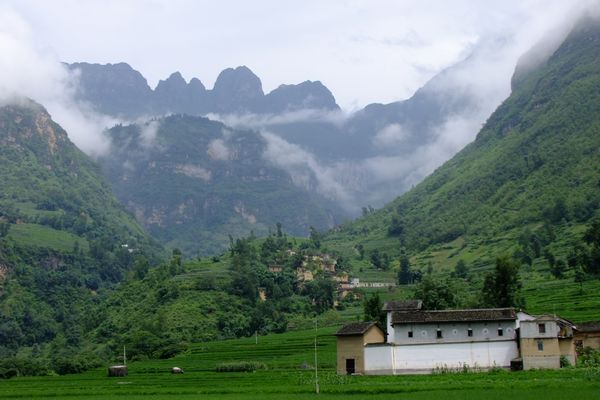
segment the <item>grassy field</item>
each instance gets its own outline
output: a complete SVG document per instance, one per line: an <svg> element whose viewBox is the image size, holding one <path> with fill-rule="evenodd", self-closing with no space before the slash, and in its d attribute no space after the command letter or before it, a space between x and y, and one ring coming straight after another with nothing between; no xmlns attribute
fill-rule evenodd
<svg viewBox="0 0 600 400"><path fill-rule="evenodd" d="M140 361L129 364L129 377L107 378L105 369L94 370L83 374L51 377L17 378L0 382L0 399L261 399L300 399L317 398L315 392L314 349L315 330L310 330L253 338L213 342L192 345L187 352L173 359ZM319 329L317 340L320 394L318 398L329 399L351 398L356 399L429 399L433 398L458 399L527 399L542 398L546 400L559 399L594 399L600 394L600 371L573 368L556 371L544 371L447 374L414 376L338 376L335 372L335 339L332 335L336 327ZM250 373L215 373L216 364L229 361L257 361L265 363L269 369ZM171 375L170 370L174 365L185 369L184 375Z"/></svg>
<svg viewBox="0 0 600 400"><path fill-rule="evenodd" d="M75 243L79 243L80 248L84 251L88 251L89 245L87 240L65 231L57 230L47 226L36 224L25 223L12 225L8 236L15 241L19 245L37 247L43 244L43 247L62 252L74 251Z"/></svg>

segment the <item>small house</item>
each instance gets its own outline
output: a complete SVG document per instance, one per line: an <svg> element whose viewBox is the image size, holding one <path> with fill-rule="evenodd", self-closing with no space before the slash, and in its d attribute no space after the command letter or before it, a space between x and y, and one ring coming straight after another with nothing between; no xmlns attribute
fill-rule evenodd
<svg viewBox="0 0 600 400"><path fill-rule="evenodd" d="M548 315L543 315L531 320L520 322L520 347L523 369L535 369L539 368L554 369L560 368L560 359L562 355L567 358L571 364L575 364L576 358L575 347L573 337L573 326L570 322L563 319Z"/></svg>
<svg viewBox="0 0 600 400"><path fill-rule="evenodd" d="M361 374L365 373L364 355L365 345L369 344L385 342L385 333L376 322L358 322L348 324L343 327L335 334L337 337L337 370L338 374Z"/></svg>
<svg viewBox="0 0 600 400"><path fill-rule="evenodd" d="M597 350L600 350L600 321L593 322L589 322L577 324L574 334L574 340L576 348L579 350L585 347L590 347Z"/></svg>

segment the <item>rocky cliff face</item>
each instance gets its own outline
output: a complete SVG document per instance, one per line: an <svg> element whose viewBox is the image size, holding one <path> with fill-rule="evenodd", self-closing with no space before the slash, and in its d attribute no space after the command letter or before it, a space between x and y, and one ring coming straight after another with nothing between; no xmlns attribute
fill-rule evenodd
<svg viewBox="0 0 600 400"><path fill-rule="evenodd" d="M268 234L279 221L288 232L297 235L307 235L311 226L324 230L332 227L346 216L340 206L316 193L315 188L297 186L290 174L268 161L264 156L267 143L260 133L249 131L233 130L220 123L200 117L174 115L144 124L115 127L111 129L112 151L100 161L119 198L136 216L155 237L168 245L182 249L188 255L220 253L229 245L229 235L236 237L249 235L252 231L258 235Z"/></svg>

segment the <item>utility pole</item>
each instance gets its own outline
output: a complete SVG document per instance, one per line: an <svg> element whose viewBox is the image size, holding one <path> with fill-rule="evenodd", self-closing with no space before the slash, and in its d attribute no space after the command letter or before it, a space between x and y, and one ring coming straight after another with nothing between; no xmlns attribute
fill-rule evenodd
<svg viewBox="0 0 600 400"><path fill-rule="evenodd" d="M319 390L318 371L318 366L317 347L317 343L318 325L318 321L315 317L315 329L314 348L314 352L315 372L315 384L316 394L319 394Z"/></svg>
<svg viewBox="0 0 600 400"><path fill-rule="evenodd" d="M123 347L123 365L126 366L126 361L127 363L126 356L126 349L124 345Z"/></svg>

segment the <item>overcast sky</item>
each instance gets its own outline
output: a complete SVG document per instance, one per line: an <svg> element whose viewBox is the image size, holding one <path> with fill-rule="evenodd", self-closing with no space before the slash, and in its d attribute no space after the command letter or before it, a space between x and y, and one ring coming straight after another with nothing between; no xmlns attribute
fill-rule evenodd
<svg viewBox="0 0 600 400"><path fill-rule="evenodd" d="M261 78L266 93L283 83L298 83L305 80L320 80L331 90L341 106L349 112L372 102L389 102L407 98L437 72L467 56L472 48L484 39L500 37L514 41L524 48L563 18L570 8L589 1L549 0L507 0L499 1L471 0L407 1L397 0L335 1L313 0L293 1L271 0L240 1L130 0L0 0L0 13L12 13L21 19L19 29L26 29L30 41L44 57L70 62L82 61L102 63L127 62L147 78L151 87L174 71L180 71L187 80L197 77L211 89L219 72L225 68L246 65Z"/></svg>

